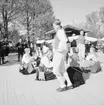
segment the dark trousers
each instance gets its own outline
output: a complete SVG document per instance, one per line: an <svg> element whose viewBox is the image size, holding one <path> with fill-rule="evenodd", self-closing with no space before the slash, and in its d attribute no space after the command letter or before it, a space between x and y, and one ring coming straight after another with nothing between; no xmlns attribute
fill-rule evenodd
<svg viewBox="0 0 104 105"><path fill-rule="evenodd" d="M39 80L39 69L36 69L36 80Z"/></svg>
<svg viewBox="0 0 104 105"><path fill-rule="evenodd" d="M0 57L0 65L3 64L4 64L4 57Z"/></svg>
<svg viewBox="0 0 104 105"><path fill-rule="evenodd" d="M18 53L18 61L20 61L22 59L23 55L23 53L19 52Z"/></svg>
<svg viewBox="0 0 104 105"><path fill-rule="evenodd" d="M0 49L0 64L4 64L4 50L2 49Z"/></svg>

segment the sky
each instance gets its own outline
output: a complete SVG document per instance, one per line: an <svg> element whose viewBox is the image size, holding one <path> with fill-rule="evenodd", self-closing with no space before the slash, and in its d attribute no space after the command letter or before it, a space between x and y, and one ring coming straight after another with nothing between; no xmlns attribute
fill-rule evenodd
<svg viewBox="0 0 104 105"><path fill-rule="evenodd" d="M72 22L80 23L85 21L86 19L86 15L92 12L93 11L99 11L100 7L104 6L104 0L50 0L51 3L53 7L55 17L61 20L63 25L72 24L74 23Z"/></svg>

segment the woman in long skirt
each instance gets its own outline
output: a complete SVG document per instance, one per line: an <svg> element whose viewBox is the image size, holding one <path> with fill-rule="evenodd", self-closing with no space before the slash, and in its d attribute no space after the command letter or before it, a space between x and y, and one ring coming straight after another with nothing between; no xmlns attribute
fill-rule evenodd
<svg viewBox="0 0 104 105"><path fill-rule="evenodd" d="M67 47L67 39L64 29L62 28L60 20L57 19L54 23L53 26L56 31L56 34L53 41L53 73L56 75L58 82L59 80L60 86L57 90L58 91L60 91L58 92L64 91L71 87L72 84L71 84L70 80L66 71L66 61ZM67 87L65 84L64 80L68 81L67 82Z"/></svg>

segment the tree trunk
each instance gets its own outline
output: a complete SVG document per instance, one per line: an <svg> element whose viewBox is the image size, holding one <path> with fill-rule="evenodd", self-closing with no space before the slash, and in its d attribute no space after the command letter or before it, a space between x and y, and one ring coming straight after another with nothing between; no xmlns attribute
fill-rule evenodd
<svg viewBox="0 0 104 105"><path fill-rule="evenodd" d="M5 26L5 38L8 38L8 16L7 18L8 14L6 9L5 11L5 22L4 20Z"/></svg>
<svg viewBox="0 0 104 105"><path fill-rule="evenodd" d="M30 28L29 21L28 10L26 11L27 13L27 18L26 16L27 20L26 22L27 26L27 34L29 37L29 26Z"/></svg>
<svg viewBox="0 0 104 105"><path fill-rule="evenodd" d="M29 21L29 14L27 6L28 8L28 0L26 0L26 22L27 28L26 26L27 30L27 36L29 36L29 26L30 28Z"/></svg>
<svg viewBox="0 0 104 105"><path fill-rule="evenodd" d="M8 38L8 14L7 10L4 9L4 7L2 7L2 12L3 24L4 34L3 38Z"/></svg>

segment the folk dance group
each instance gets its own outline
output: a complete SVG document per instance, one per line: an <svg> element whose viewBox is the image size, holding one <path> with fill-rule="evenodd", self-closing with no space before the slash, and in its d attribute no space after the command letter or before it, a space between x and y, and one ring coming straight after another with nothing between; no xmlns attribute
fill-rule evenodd
<svg viewBox="0 0 104 105"><path fill-rule="evenodd" d="M30 51L27 47L25 50L25 54L23 55L22 62L23 67L28 68L28 72L30 73L34 71L33 70L29 68L34 68L36 71L36 79L39 80L39 77L40 73L44 72L43 68L44 69L48 70L46 71L52 71L50 72L54 74L57 79L59 83L60 86L59 87L57 90L59 92L65 91L71 89L80 85L84 84L85 82L84 78L82 74L83 71L92 72L94 73L99 71L101 70L100 63L99 63L97 55L94 48L92 47L90 48L90 52L88 53L86 57L85 56L85 42L84 33L85 32L81 31L79 37L77 41L77 47L73 48L70 47L70 42L69 42L64 30L61 24L60 20L57 19L53 24L53 26L56 32L56 34L54 37L52 45L52 51L46 46L44 44L43 49L43 56L40 58L38 57L36 51L31 58L30 53L29 55ZM35 60L36 62L33 61ZM23 69L22 67L21 69Z"/></svg>

